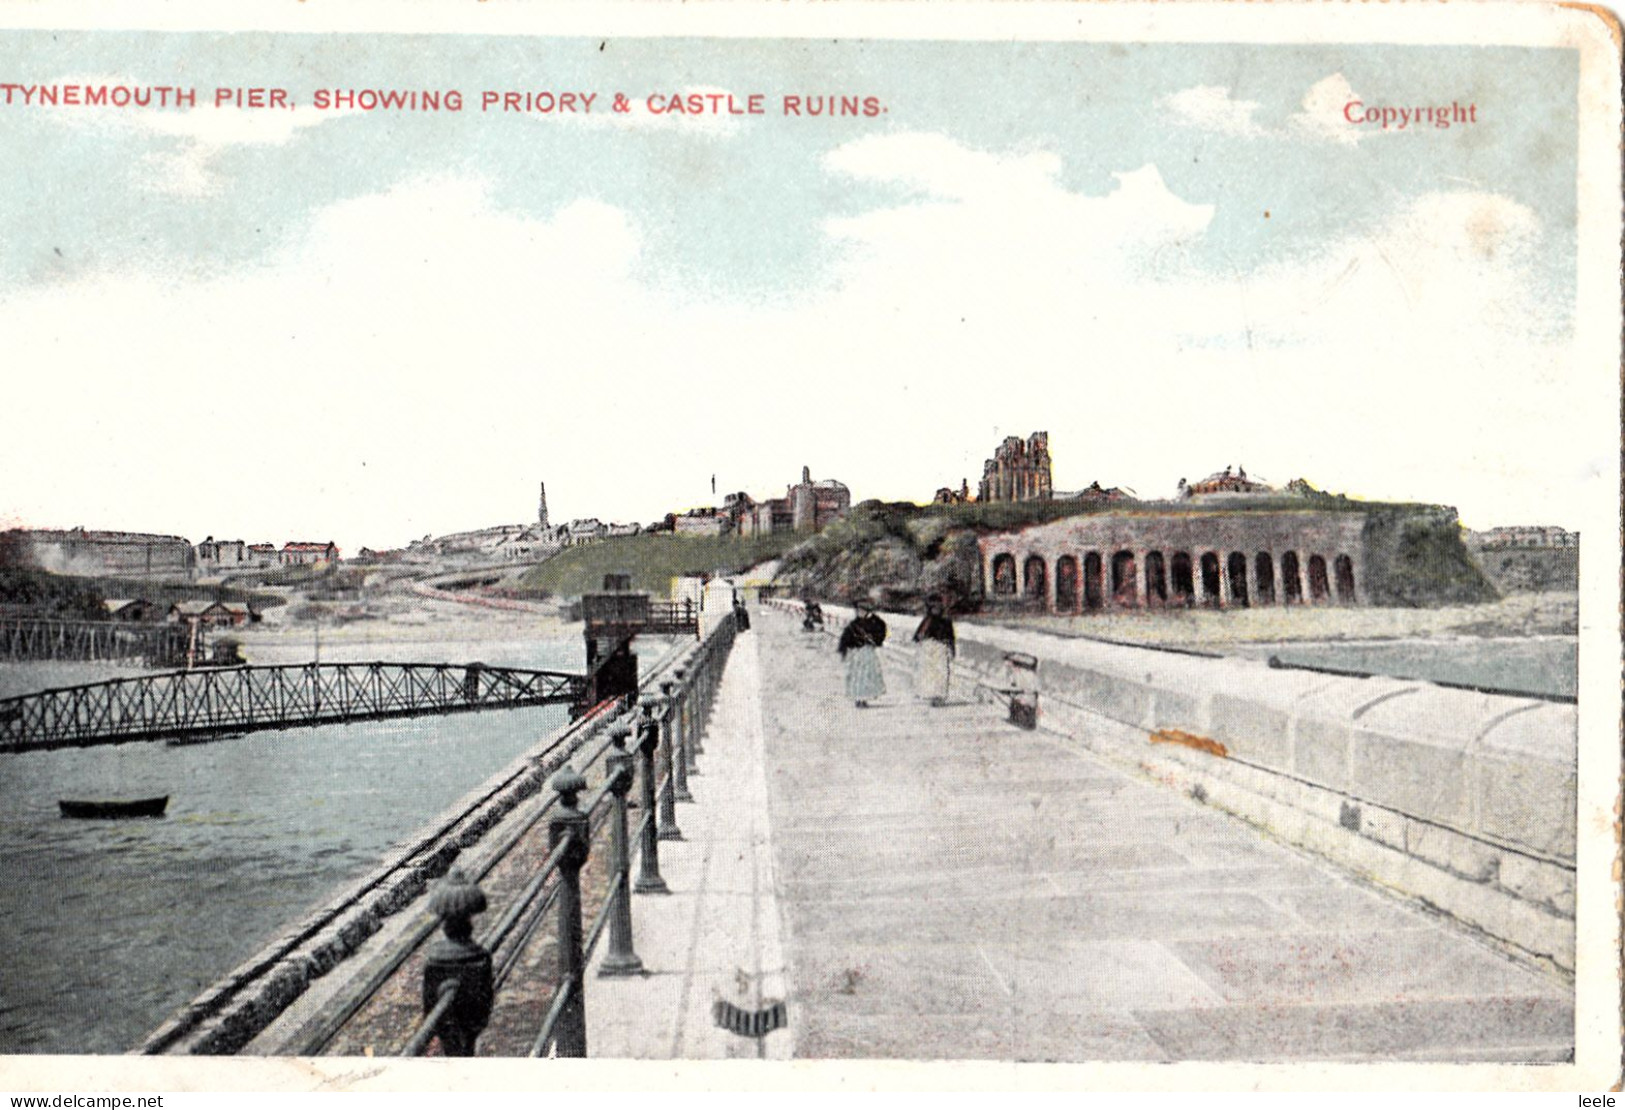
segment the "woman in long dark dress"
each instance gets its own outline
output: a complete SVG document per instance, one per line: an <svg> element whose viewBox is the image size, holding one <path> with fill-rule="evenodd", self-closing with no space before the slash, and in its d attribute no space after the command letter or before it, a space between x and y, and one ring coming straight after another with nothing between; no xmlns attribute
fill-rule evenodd
<svg viewBox="0 0 1625 1110"><path fill-rule="evenodd" d="M956 652L955 630L952 622L945 614L943 605L939 601L931 600L926 603L926 615L917 628L913 638L918 647L916 686L918 695L928 698L931 705L937 708L945 703L949 695L952 661Z"/></svg>
<svg viewBox="0 0 1625 1110"><path fill-rule="evenodd" d="M884 643L888 629L871 603L863 602L857 605L858 614L843 630L838 643L838 650L846 665L845 683L847 696L852 698L858 708L866 708L870 699L884 695L886 690L878 654L879 647Z"/></svg>

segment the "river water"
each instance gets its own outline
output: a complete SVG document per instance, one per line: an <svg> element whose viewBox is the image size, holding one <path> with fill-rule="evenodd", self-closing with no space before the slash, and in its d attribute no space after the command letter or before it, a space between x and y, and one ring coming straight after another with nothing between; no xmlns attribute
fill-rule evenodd
<svg viewBox="0 0 1625 1110"><path fill-rule="evenodd" d="M129 1049L173 1012L276 936L283 927L376 865L384 853L566 721L562 706L260 733L215 743L174 746L150 743L0 757L0 1053L117 1053ZM582 665L580 637L560 641L470 646L424 645L414 654L391 650L384 658L479 659L488 664L579 671ZM166 818L122 821L65 820L58 815L58 797L171 795ZM99 680L109 672L65 666L50 685ZM323 650L324 661L351 653ZM378 657L367 649L352 658Z"/></svg>
<svg viewBox="0 0 1625 1110"><path fill-rule="evenodd" d="M1370 641L1287 642L1275 644L1228 645L1218 650L1226 654L1259 659L1275 656L1285 663L1481 687L1494 690L1566 697L1575 697L1578 686L1578 640L1572 636L1539 636L1531 637L1473 637Z"/></svg>

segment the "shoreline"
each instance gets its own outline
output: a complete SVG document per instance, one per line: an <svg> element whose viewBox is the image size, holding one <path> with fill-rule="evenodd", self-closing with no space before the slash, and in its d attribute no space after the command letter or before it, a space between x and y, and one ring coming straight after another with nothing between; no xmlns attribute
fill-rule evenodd
<svg viewBox="0 0 1625 1110"><path fill-rule="evenodd" d="M1066 638L1091 639L1136 646L1205 650L1235 647L1287 646L1324 643L1341 645L1555 640L1578 640L1578 596L1568 593L1514 594L1493 603L1420 609L1339 607L1200 609L1148 612L1143 610L1111 611L1082 616L1030 615L969 615L961 619L990 626L1039 632Z"/></svg>

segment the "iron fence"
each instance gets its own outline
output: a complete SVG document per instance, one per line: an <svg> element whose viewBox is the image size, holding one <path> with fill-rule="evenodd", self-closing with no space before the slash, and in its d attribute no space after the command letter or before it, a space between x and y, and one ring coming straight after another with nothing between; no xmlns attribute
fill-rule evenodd
<svg viewBox="0 0 1625 1110"><path fill-rule="evenodd" d="M658 685L660 696L644 695L636 708L623 701L608 723L606 739L585 751L578 765L561 768L552 780L554 795L529 820L519 836L547 820L550 852L542 864L477 941L472 940L469 906L484 907L484 897L443 897L436 906L446 937L429 950L424 967L424 1014L403 1041L399 1055L421 1055L437 1042L447 1055L471 1054L493 1006L509 983L523 953L542 930L551 927L557 951L555 982L545 1013L530 1042L529 1056L586 1056L586 967L606 935L610 945L600 966L601 976L638 975L643 966L635 951L631 907L632 895L666 892L659 868L660 842L681 838L675 803L687 798L686 777L702 752L700 742L737 629L731 614L708 636L646 682L645 689ZM608 880L588 922L580 875L599 842L608 839ZM443 889L472 884L472 876L454 876ZM628 810L635 803L639 820L632 826Z"/></svg>

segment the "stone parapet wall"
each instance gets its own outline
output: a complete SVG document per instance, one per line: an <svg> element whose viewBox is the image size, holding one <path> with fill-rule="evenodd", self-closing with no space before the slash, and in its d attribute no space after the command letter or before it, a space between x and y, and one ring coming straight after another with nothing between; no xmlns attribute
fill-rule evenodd
<svg viewBox="0 0 1625 1110"><path fill-rule="evenodd" d="M1038 658L1040 726L1242 818L1390 889L1438 909L1510 948L1572 974L1574 966L1577 714L1575 705L1440 687L1423 682L1272 669L1267 664L1121 646L960 621L958 672L989 687L1007 685L1005 653L1022 652ZM887 653L906 654L916 615L883 614L893 630ZM830 629L837 632L848 611L826 606Z"/></svg>

